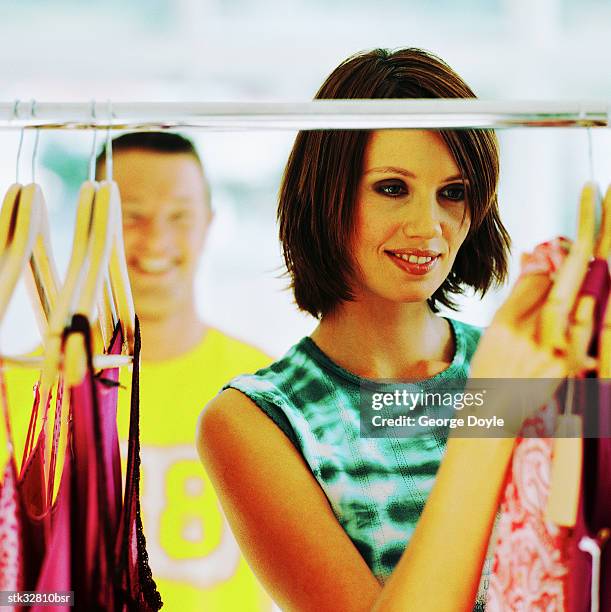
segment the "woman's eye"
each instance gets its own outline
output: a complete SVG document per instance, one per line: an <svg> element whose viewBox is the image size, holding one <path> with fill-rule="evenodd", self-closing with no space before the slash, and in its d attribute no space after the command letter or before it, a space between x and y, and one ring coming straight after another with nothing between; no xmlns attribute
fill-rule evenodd
<svg viewBox="0 0 611 612"><path fill-rule="evenodd" d="M449 200L458 202L465 200L466 195L465 191L465 187L462 185L451 185L444 188L441 193L443 197Z"/></svg>
<svg viewBox="0 0 611 612"><path fill-rule="evenodd" d="M401 181L394 180L392 181L386 181L380 182L375 185L375 190L379 193L386 196L393 197L399 197L404 195L408 192L405 184Z"/></svg>

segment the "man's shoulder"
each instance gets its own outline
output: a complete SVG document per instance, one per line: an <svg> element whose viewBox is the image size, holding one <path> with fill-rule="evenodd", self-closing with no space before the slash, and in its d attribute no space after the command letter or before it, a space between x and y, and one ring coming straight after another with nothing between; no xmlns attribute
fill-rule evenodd
<svg viewBox="0 0 611 612"><path fill-rule="evenodd" d="M216 360L225 360L234 364L240 364L247 371L252 371L267 366L273 361L272 357L260 348L249 342L239 338L217 328L209 328L199 346L202 356L211 356Z"/></svg>
<svg viewBox="0 0 611 612"><path fill-rule="evenodd" d="M266 355L264 351L253 343L215 327L209 327L207 332L202 339L202 344L204 344L211 339L215 342L232 348L243 349L250 352L254 352L262 355Z"/></svg>
<svg viewBox="0 0 611 612"><path fill-rule="evenodd" d="M210 350L221 347L236 351L238 351L266 359L270 363L273 358L260 348L251 342L228 333L215 327L210 327L207 333L202 340L201 344L204 349L208 346Z"/></svg>

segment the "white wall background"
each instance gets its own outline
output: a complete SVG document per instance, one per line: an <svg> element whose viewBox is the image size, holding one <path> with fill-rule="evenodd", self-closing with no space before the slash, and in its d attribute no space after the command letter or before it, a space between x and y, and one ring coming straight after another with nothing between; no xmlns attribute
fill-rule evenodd
<svg viewBox="0 0 611 612"><path fill-rule="evenodd" d="M233 0L111 0L87 3L77 0L2 0L0 7L0 100L183 100L308 100L335 65L355 51L376 47L420 46L438 53L463 76L482 99L605 99L611 101L611 2L600 0L428 0L388 0L383 3L359 0ZM296 312L281 276L281 265L275 227L275 204L280 175L295 134L282 132L222 133L192 132L210 175L217 216L197 281L200 308L206 320L277 355L313 327L314 321ZM514 263L520 251L559 233L573 235L579 189L590 176L586 130L523 129L502 131L501 211L514 241ZM54 246L60 269L64 269L69 252L78 183L85 178L92 135L84 132L42 132L36 173L49 203ZM25 293L21 287L0 327L0 352L24 352L40 339ZM594 175L604 189L611 180L611 130L593 129ZM18 134L0 131L0 192L14 180ZM460 316L471 322L486 324L504 292L500 291L481 302L468 299ZM22 179L29 180L33 134L27 133L22 159Z"/></svg>

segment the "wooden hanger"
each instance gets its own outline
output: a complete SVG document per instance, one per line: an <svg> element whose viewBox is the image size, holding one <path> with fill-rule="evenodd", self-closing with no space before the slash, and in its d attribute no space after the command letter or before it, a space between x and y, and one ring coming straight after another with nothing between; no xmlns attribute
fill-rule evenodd
<svg viewBox="0 0 611 612"><path fill-rule="evenodd" d="M24 186L12 185L7 192L0 215L0 247L3 255L0 270L0 321L4 317L18 281L25 268L29 266L28 285L41 335L45 335L48 318L55 302L59 285L58 276L52 252L46 206L40 186L34 183Z"/></svg>
<svg viewBox="0 0 611 612"><path fill-rule="evenodd" d="M106 275L109 275L113 301L121 324L124 341L123 352L133 355L134 339L135 312L124 251L120 197L118 187L113 181L102 181L95 195L93 213L87 248L87 263L75 295L77 300L74 312L82 314L92 321L96 305L102 297ZM71 335L66 342L64 362L65 377L68 385L75 386L81 382L86 372L87 362L82 336L78 335Z"/></svg>
<svg viewBox="0 0 611 612"><path fill-rule="evenodd" d="M61 363L61 345L63 332L76 308L78 287L82 285L83 277L87 269L88 248L97 183L88 180L81 186L77 206L77 212L72 244L72 250L64 282L59 291L46 328L44 338L44 357L11 357L7 360L13 364L29 367L41 366L40 395L45 403L58 376ZM106 345L115 327L111 309L99 303L98 307L101 336ZM126 364L130 361L116 359L104 359L105 355L95 355L94 366L100 368ZM0 216L0 227L3 220ZM0 229L0 241L2 235Z"/></svg>
<svg viewBox="0 0 611 612"><path fill-rule="evenodd" d="M72 305L75 300L74 296L80 280L86 269L87 248L95 196L97 185L92 181L86 181L81 187L79 194L71 254L64 282L58 296L55 307L52 312L47 329L40 388L41 398L46 401L55 382L60 369L62 335L72 309Z"/></svg>
<svg viewBox="0 0 611 612"><path fill-rule="evenodd" d="M12 235L19 196L21 188L21 184L12 184L9 188L5 196L0 213L0 268L3 261L6 256Z"/></svg>
<svg viewBox="0 0 611 612"><path fill-rule="evenodd" d="M53 387L57 381L61 365L63 332L71 316L75 292L78 287L86 268L87 249L97 184L93 181L85 181L79 192L71 253L65 277L49 321L46 338L40 381L40 396L44 406L49 401ZM45 447L45 473L48 480L51 476L52 445L48 443ZM47 439L52 440L53 417L46 420ZM64 448L66 437L66 428L62 426L60 436L60 448ZM35 431L45 426L42 413L40 414ZM63 406L69 403L69 394L65 394L60 408L64 414Z"/></svg>

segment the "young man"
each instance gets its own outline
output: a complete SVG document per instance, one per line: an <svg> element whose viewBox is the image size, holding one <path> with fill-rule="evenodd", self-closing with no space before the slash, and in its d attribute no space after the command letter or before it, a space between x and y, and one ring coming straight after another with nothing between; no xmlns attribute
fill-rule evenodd
<svg viewBox="0 0 611 612"><path fill-rule="evenodd" d="M194 444L197 417L203 407L229 378L239 373L255 371L272 361L265 354L204 324L197 315L194 282L197 265L213 215L208 184L198 155L191 142L176 134L145 132L124 134L113 141L113 178L119 186L122 201L124 241L131 285L142 334L142 362L140 380L141 505L150 564L166 609L217 612L271 610L273 605L244 560L226 522L209 479L201 467ZM128 436L130 375L123 371L119 408L119 431L124 442ZM98 158L98 179L105 178L105 162L103 154Z"/></svg>

